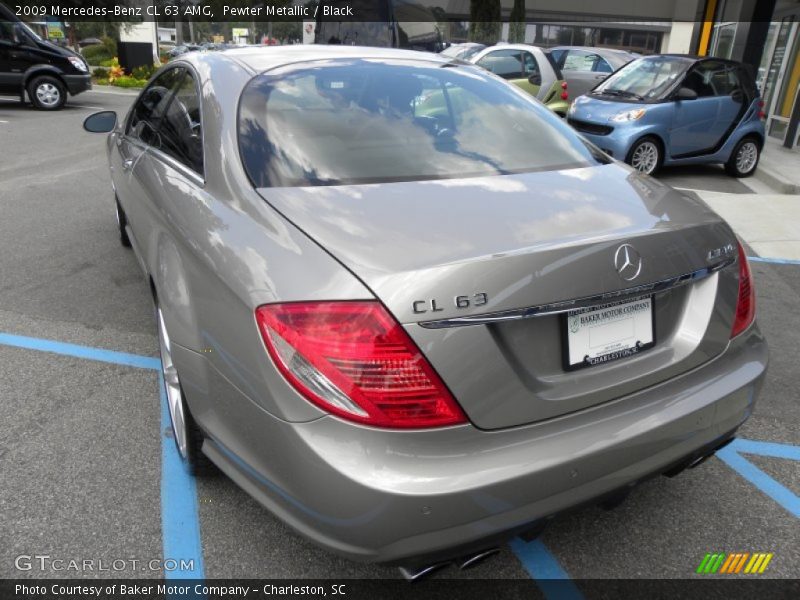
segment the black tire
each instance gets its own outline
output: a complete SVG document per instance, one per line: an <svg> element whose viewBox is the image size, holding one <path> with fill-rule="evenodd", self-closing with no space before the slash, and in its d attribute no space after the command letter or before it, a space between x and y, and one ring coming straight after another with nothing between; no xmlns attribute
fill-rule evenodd
<svg viewBox="0 0 800 600"><path fill-rule="evenodd" d="M67 99L67 91L65 86L58 78L48 75L34 76L27 86L27 90L29 98L34 107L39 110L50 111L62 109Z"/></svg>
<svg viewBox="0 0 800 600"><path fill-rule="evenodd" d="M159 345L162 367L162 380L170 417L172 435L176 450L187 472L196 476L202 476L216 473L216 468L209 458L201 451L205 435L192 416L176 369L172 361L170 340L166 330L157 297L155 301L156 319L159 337ZM176 424L171 403L174 398L183 424ZM181 426L183 433L179 439L178 430ZM185 448L181 449L181 441L185 441Z"/></svg>
<svg viewBox="0 0 800 600"><path fill-rule="evenodd" d="M131 246L131 242L125 228L127 224L127 218L119 203L119 200L115 197L116 216L120 238L120 242L123 247L130 248Z"/></svg>
<svg viewBox="0 0 800 600"><path fill-rule="evenodd" d="M725 169L728 174L734 177L741 178L752 176L756 170L760 159L761 145L758 139L752 136L746 136L736 144L731 154L729 159L725 164Z"/></svg>
<svg viewBox="0 0 800 600"><path fill-rule="evenodd" d="M636 141L631 147L625 159L626 163L632 166L640 172L650 175L656 174L663 164L664 156L664 149L659 139L653 136L644 136ZM653 161L653 152L656 154Z"/></svg>

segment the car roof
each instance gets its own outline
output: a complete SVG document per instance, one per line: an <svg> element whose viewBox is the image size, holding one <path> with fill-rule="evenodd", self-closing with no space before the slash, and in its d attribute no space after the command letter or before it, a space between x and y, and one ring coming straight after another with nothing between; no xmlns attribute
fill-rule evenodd
<svg viewBox="0 0 800 600"><path fill-rule="evenodd" d="M229 49L214 53L213 56L221 56L237 62L256 73L278 66L302 62L335 58L382 58L400 60L424 60L428 62L447 64L453 60L433 53L388 48L335 45L296 44L283 46L252 46ZM207 54L198 54L185 60L202 62L209 59Z"/></svg>

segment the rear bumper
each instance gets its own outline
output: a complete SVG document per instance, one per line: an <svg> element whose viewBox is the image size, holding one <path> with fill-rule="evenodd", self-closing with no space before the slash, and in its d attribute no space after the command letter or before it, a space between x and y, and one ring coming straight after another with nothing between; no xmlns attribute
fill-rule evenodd
<svg viewBox="0 0 800 600"><path fill-rule="evenodd" d="M355 560L412 563L421 556L447 556L453 549L502 539L536 522L661 473L702 448L711 448L751 415L766 370L768 347L756 326L732 342L724 354L693 371L647 390L574 414L528 426L489 432L468 425L435 431L390 432L353 425L329 416L305 423L287 423L270 416L230 385L199 355L181 349L175 355L180 373L202 372L204 393L190 395L190 408L201 425L211 436L203 450L238 484L270 510L319 545Z"/></svg>
<svg viewBox="0 0 800 600"><path fill-rule="evenodd" d="M70 95L73 96L92 89L91 74L87 74L83 75L62 75Z"/></svg>

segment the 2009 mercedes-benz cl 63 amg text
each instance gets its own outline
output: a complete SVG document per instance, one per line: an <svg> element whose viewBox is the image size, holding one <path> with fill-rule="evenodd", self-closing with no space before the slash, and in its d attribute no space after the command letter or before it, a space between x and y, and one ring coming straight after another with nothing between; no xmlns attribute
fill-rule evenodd
<svg viewBox="0 0 800 600"><path fill-rule="evenodd" d="M730 227L707 206L603 154L532 97L483 69L440 56L391 49L298 46L189 54L161 68L124 118L101 112L86 120L87 130L109 132L107 147L121 240L134 248L155 300L165 384L177 447L190 469L200 470L209 459L277 516L320 545L354 559L417 566L480 552L519 532L534 532L552 515L572 507L617 496L651 475L676 472L701 460L728 441L751 413L767 366L767 346L754 320L754 287L746 257Z"/></svg>

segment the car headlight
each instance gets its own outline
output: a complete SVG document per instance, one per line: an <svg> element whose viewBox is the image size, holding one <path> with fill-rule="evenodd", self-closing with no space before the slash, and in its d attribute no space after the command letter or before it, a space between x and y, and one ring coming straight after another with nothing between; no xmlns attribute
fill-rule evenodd
<svg viewBox="0 0 800 600"><path fill-rule="evenodd" d="M618 113L611 118L611 121L618 122L622 122L635 121L639 119L646 114L646 109L642 108L636 108L638 109L629 110Z"/></svg>
<svg viewBox="0 0 800 600"><path fill-rule="evenodd" d="M68 57L68 59L71 64L77 69L82 72L89 72L85 62L80 58L73 56Z"/></svg>

